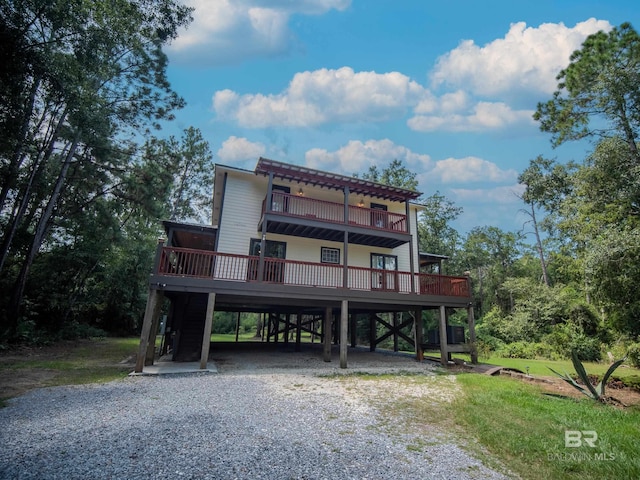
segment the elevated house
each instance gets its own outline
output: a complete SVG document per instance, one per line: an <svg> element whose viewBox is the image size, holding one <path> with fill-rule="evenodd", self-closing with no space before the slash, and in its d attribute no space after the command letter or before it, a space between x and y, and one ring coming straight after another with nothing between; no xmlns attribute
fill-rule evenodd
<svg viewBox="0 0 640 480"><path fill-rule="evenodd" d="M346 369L348 346L355 346L357 329L364 315L369 319L371 351L384 339L400 336L413 346L418 360L422 360L424 347L438 346L443 363L456 351L468 351L475 341L469 277L440 275L442 256L421 254L418 245L417 220L421 206L414 202L421 193L361 179L261 158L253 171L215 165L212 225L196 225L164 222L168 239L159 241L154 268L150 278L148 302L144 319L136 371L153 362L160 305L163 297L170 300L168 323L173 331L173 360L200 360L200 367L206 369L214 311L257 312L264 316L268 338L288 340L290 332L295 332L296 346L300 345L301 331L312 331L322 339L324 360L331 361L331 343L339 343L340 366ZM457 308L467 309L469 342L447 326L447 312ZM421 313L426 309L439 310L439 333L425 336Z"/></svg>

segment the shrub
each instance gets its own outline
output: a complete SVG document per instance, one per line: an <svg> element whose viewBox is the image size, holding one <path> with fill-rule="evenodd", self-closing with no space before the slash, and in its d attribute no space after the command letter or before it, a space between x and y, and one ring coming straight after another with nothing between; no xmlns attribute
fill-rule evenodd
<svg viewBox="0 0 640 480"><path fill-rule="evenodd" d="M497 353L500 357L507 358L534 359L536 358L536 351L535 344L520 341L504 345Z"/></svg>
<svg viewBox="0 0 640 480"><path fill-rule="evenodd" d="M631 343L627 348L627 356L631 364L636 368L640 368L640 343Z"/></svg>
<svg viewBox="0 0 640 480"><path fill-rule="evenodd" d="M93 338L103 338L107 336L107 333L101 329L90 325L74 322L67 324L60 330L58 337L64 340L69 340Z"/></svg>
<svg viewBox="0 0 640 480"><path fill-rule="evenodd" d="M597 362L601 360L600 341L596 338L591 338L581 333L573 335L569 345L571 352L575 352L579 360Z"/></svg>

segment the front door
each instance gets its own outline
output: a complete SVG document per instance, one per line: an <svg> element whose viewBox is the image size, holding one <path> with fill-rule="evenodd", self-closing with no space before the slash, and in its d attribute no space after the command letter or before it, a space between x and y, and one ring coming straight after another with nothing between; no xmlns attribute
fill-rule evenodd
<svg viewBox="0 0 640 480"><path fill-rule="evenodd" d="M387 229L388 225L387 206L383 204L371 203L370 207L371 209L371 226L378 228Z"/></svg>
<svg viewBox="0 0 640 480"><path fill-rule="evenodd" d="M280 261L286 259L286 243L277 241L266 240L265 245L265 265L263 277L263 281L282 283L284 279L284 262ZM256 280L258 277L258 269L259 261L256 257L249 260L248 275L248 280ZM260 239L251 239L249 256L260 257L260 251L261 243Z"/></svg>
<svg viewBox="0 0 640 480"><path fill-rule="evenodd" d="M278 185L272 185L272 200L271 211L276 212L288 212L289 207L288 203L289 201L290 187L286 186Z"/></svg>
<svg viewBox="0 0 640 480"><path fill-rule="evenodd" d="M372 289L389 290L396 291L398 287L397 280L397 256L371 253L371 267L374 271L372 273Z"/></svg>

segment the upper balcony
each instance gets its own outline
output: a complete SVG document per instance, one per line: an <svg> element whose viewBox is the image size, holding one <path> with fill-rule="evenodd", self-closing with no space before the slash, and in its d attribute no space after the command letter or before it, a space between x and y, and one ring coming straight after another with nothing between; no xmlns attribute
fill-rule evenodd
<svg viewBox="0 0 640 480"><path fill-rule="evenodd" d="M409 242L410 237L406 215L383 210L320 200L299 195L294 195L273 190L270 205L265 197L262 204L262 214L258 229L262 228L263 222L267 220L267 232L340 242L344 241L344 233L347 232L349 243L382 247L393 248Z"/></svg>

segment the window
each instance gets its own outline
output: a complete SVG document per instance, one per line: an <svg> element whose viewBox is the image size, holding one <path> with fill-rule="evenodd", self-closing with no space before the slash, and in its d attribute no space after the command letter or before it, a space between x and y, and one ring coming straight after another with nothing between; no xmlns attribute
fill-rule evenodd
<svg viewBox="0 0 640 480"><path fill-rule="evenodd" d="M321 247L321 262L325 263L340 264L340 249L337 248Z"/></svg>

